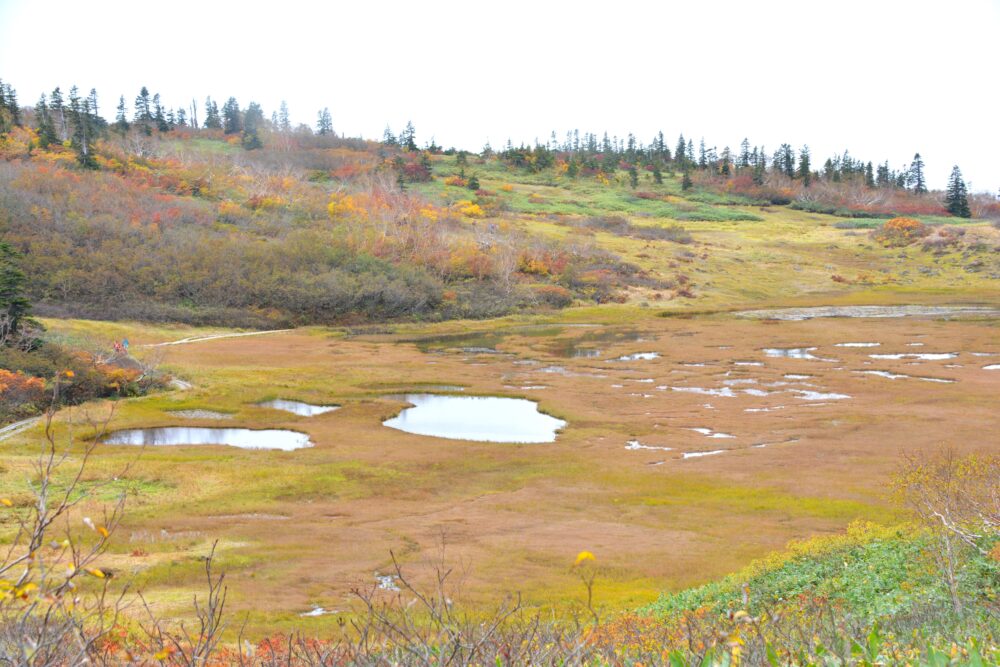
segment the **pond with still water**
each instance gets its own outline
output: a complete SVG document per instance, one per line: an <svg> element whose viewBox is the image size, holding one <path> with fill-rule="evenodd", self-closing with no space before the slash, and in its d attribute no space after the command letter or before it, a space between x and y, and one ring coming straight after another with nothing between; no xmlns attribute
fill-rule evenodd
<svg viewBox="0 0 1000 667"><path fill-rule="evenodd" d="M429 394L407 394L389 397L412 404L395 417L382 423L386 426L410 433L450 439L507 443L546 443L555 441L557 431L566 425L564 421L539 412L536 403L530 400L498 397L452 396Z"/></svg>
<svg viewBox="0 0 1000 667"><path fill-rule="evenodd" d="M258 430L242 428L173 427L131 429L114 432L103 439L104 444L144 446L224 445L247 449L269 449L289 451L312 446L308 435L296 431L275 429Z"/></svg>

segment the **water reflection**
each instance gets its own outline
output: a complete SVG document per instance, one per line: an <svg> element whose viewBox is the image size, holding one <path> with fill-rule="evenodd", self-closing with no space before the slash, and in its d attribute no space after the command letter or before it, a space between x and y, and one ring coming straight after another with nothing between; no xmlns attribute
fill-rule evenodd
<svg viewBox="0 0 1000 667"><path fill-rule="evenodd" d="M385 426L411 433L445 438L486 442L525 443L539 443L554 442L557 431L565 426L566 422L539 412L535 402L524 399L493 397L449 396L429 394L407 394L396 398L411 403L413 407L406 408L397 416L384 422Z"/></svg>
<svg viewBox="0 0 1000 667"><path fill-rule="evenodd" d="M312 446L308 435L294 431L277 429L257 430L242 428L176 427L159 427L157 428L129 429L112 433L102 440L105 444L128 445L174 446L187 445L224 445L247 449L268 449L289 451Z"/></svg>

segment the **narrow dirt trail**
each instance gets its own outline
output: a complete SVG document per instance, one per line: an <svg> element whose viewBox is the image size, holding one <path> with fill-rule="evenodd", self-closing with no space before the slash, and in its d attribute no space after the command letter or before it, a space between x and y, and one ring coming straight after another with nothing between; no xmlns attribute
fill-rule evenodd
<svg viewBox="0 0 1000 667"><path fill-rule="evenodd" d="M218 334L214 334L202 336L193 336L174 341L163 342L159 343L142 345L142 347L148 348L152 348L202 342L230 338L271 334L293 331L293 329L280 329L274 330L247 332Z"/></svg>
<svg viewBox="0 0 1000 667"><path fill-rule="evenodd" d="M33 417L16 422L0 428L0 442L4 441L31 427L40 421L41 421L42 417Z"/></svg>

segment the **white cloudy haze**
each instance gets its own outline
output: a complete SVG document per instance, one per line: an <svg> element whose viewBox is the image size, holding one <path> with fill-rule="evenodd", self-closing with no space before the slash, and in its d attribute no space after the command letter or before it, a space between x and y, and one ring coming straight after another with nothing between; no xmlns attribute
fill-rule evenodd
<svg viewBox="0 0 1000 667"><path fill-rule="evenodd" d="M98 90L104 116L111 116L121 93L129 106L143 84L173 108L234 95L243 107L254 99L270 114L284 98L296 122L315 123L317 109L329 106L337 132L377 138L388 122L396 131L412 119L421 144L433 135L438 144L478 150L483 144L540 140L573 128L622 136L631 131L646 142L661 128L673 144L678 133L722 147L738 145L744 136L771 152L780 143L809 144L816 164L846 148L856 157L901 167L921 152L932 187L943 187L953 164L958 164L975 191L1000 189L997 75L1000 0L898 1L799 1L521 2L236 2L166 3L0 0L0 76L15 87L23 105L56 86Z"/></svg>

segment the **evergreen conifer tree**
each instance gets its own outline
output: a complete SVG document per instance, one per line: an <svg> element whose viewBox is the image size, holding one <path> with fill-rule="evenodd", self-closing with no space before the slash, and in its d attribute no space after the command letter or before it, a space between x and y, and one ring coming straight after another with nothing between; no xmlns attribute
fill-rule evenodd
<svg viewBox="0 0 1000 667"><path fill-rule="evenodd" d="M170 126L163 106L161 103L160 96L158 93L153 96L153 119L158 131L162 132L166 132L170 130Z"/></svg>
<svg viewBox="0 0 1000 667"><path fill-rule="evenodd" d="M3 318L8 341L20 332L23 324L30 312L31 305L25 294L26 277L19 265L20 255L9 243L0 241L0 314Z"/></svg>
<svg viewBox="0 0 1000 667"><path fill-rule="evenodd" d="M39 138L39 144L43 149L58 141L53 120L48 107L45 94L42 94L38 103L35 108L37 124L37 130Z"/></svg>
<svg viewBox="0 0 1000 667"><path fill-rule="evenodd" d="M408 121L406 126L399 137L399 143L406 151L416 151L418 148L415 139L415 130L412 121Z"/></svg>
<svg viewBox="0 0 1000 667"><path fill-rule="evenodd" d="M913 188L914 194L923 194L927 193L927 189L924 174L924 164L920 154L916 152L910 167L910 178Z"/></svg>
<svg viewBox="0 0 1000 667"><path fill-rule="evenodd" d="M125 104L126 103L123 94L120 98L116 113L116 119L114 125L114 130L120 134L124 135L129 130L129 124L126 117Z"/></svg>
<svg viewBox="0 0 1000 667"><path fill-rule="evenodd" d="M750 166L750 147L748 139L745 137L740 146L740 152L739 156L738 167L743 168Z"/></svg>
<svg viewBox="0 0 1000 667"><path fill-rule="evenodd" d="M91 148L91 144L93 131L89 100L80 98L76 87L71 87L69 111L72 133L71 143L76 152L78 164L89 169L97 167Z"/></svg>
<svg viewBox="0 0 1000 667"><path fill-rule="evenodd" d="M280 104L278 116L278 129L282 132L286 133L291 131L290 115L288 107L286 102L283 99Z"/></svg>
<svg viewBox="0 0 1000 667"><path fill-rule="evenodd" d="M968 202L967 190L959 168L956 164L951 173L948 183L945 199L946 208L948 212L957 217L967 218L971 217L971 213Z"/></svg>
<svg viewBox="0 0 1000 667"><path fill-rule="evenodd" d="M205 104L205 114L204 127L207 129L222 129L222 125L221 116L216 102L211 97L207 97Z"/></svg>
<svg viewBox="0 0 1000 667"><path fill-rule="evenodd" d="M259 135L259 130L264 122L263 110L257 102L251 102L243 116L241 142L244 148L248 150L260 149L263 145ZM239 110L237 106L235 114L239 115ZM235 98L230 99L235 105Z"/></svg>
<svg viewBox="0 0 1000 667"><path fill-rule="evenodd" d="M63 96L59 87L56 87L52 92L50 99L50 108L52 113L53 119L60 141L65 141L69 138L65 106Z"/></svg>
<svg viewBox="0 0 1000 667"><path fill-rule="evenodd" d="M798 175L804 186L805 187L810 187L812 176L810 160L810 154L808 146L804 145L800 151L799 160Z"/></svg>
<svg viewBox="0 0 1000 667"><path fill-rule="evenodd" d="M151 105L150 95L147 88L143 86L134 103L134 109L133 122L147 136L151 134L153 117Z"/></svg>
<svg viewBox="0 0 1000 667"><path fill-rule="evenodd" d="M230 97L222 107L222 127L225 135L239 134L244 128L244 125L238 103L234 97ZM256 126L251 134L256 135ZM264 119L261 115L260 121Z"/></svg>

